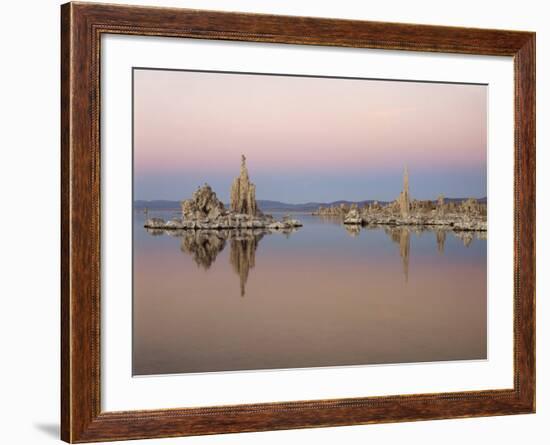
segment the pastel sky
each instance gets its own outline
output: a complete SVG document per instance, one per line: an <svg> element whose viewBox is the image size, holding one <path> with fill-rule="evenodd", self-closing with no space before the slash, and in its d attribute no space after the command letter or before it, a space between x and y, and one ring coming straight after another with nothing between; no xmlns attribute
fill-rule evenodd
<svg viewBox="0 0 550 445"><path fill-rule="evenodd" d="M394 200L401 189L403 167L408 165L412 198L433 199L441 193L448 197L486 197L487 86L473 85L247 74L212 73L134 69L134 198L181 200L189 197L198 186L208 182L224 202L228 202L231 182L239 172L241 153L245 154L251 179L256 184L257 198L295 203L369 199Z"/></svg>

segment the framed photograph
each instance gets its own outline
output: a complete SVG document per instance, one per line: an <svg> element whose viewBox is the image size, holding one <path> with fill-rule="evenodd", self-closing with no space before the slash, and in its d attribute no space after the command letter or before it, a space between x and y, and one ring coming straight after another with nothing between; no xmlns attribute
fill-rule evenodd
<svg viewBox="0 0 550 445"><path fill-rule="evenodd" d="M61 7L62 307L61 439L71 443L528 413L535 412L535 33L523 32L69 2Z"/></svg>

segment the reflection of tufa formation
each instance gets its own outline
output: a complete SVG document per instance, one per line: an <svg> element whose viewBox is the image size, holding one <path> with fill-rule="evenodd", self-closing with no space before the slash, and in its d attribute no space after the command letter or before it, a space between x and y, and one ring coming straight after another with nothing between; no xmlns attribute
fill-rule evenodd
<svg viewBox="0 0 550 445"><path fill-rule="evenodd" d="M487 231L487 210L486 205L473 198L458 202L446 200L440 195L437 201L410 199L408 169L404 168L403 189L396 200L387 204L382 204L377 201L367 204L360 210L356 203L349 206L345 204L327 208L321 207L313 214L323 216L337 216L342 218L345 225L382 225L415 226L427 225L447 228L457 231Z"/></svg>
<svg viewBox="0 0 550 445"><path fill-rule="evenodd" d="M181 238L180 245L181 251L190 255L199 267L208 270L214 263L217 257L224 249L228 241L230 247L229 260L235 273L239 276L241 297L245 295L245 290L250 270L255 267L256 251L262 238L268 234L283 234L288 237L297 229L291 228L289 229L236 229L214 230L181 230L147 229L148 233L154 236L168 235ZM443 255L448 233L452 233L456 238L461 240L465 247L469 247L474 239L486 240L486 231L448 231L445 227L385 225L384 231L392 241L398 245L405 279L407 282L409 273L409 261L412 234L419 236L424 233L434 232L438 252ZM360 235L362 230L377 230L380 226L348 225L344 226L351 236L356 237Z"/></svg>
<svg viewBox="0 0 550 445"><path fill-rule="evenodd" d="M385 226L384 230L391 240L399 246L399 251L402 261L405 280L408 281L409 271L409 262L411 246L411 234L415 234L418 236L424 233L434 232L437 245L437 249L440 254L444 254L447 230L439 228L432 228L428 229L417 226ZM474 239L474 237L482 240L486 240L486 232L482 231L456 231L448 233L453 233L456 237L462 241L465 247L469 247Z"/></svg>
<svg viewBox="0 0 550 445"><path fill-rule="evenodd" d="M408 228L400 228L396 230L386 230L386 232L393 242L399 245L399 249L403 264L403 272L405 276L405 280L408 281L409 269L410 245L410 232Z"/></svg>
<svg viewBox="0 0 550 445"><path fill-rule="evenodd" d="M231 229L217 230L209 229L205 230L163 229L147 229L148 233L155 236L166 234L181 238L179 250L190 255L199 267L208 270L214 263L217 257L224 249L228 240L230 245L229 260L235 273L239 276L241 297L245 295L246 285L250 271L255 265L256 251L260 242L264 235L277 233L284 234L288 236L297 229L292 228L288 229Z"/></svg>
<svg viewBox="0 0 550 445"><path fill-rule="evenodd" d="M206 270L210 268L215 261L218 254L225 248L226 242L226 237L219 231L206 232L208 231L193 230L195 231L185 231L181 239L180 247L181 251L192 255L193 259L198 266Z"/></svg>
<svg viewBox="0 0 550 445"><path fill-rule="evenodd" d="M234 180L231 190L230 210L226 209L223 203L217 198L216 194L207 183L196 191L190 199L181 202L182 217L166 221L161 218L150 218L146 220L145 227L152 229L174 230L201 229L213 229L217 230L230 229L255 229L259 228L276 229L286 229L302 226L300 222L287 216L281 221L277 221L270 215L265 215L258 209L255 196L255 185L250 182L246 165L246 157L242 155L240 175Z"/></svg>
<svg viewBox="0 0 550 445"><path fill-rule="evenodd" d="M255 265L256 251L260 240L261 240L265 234L261 233L250 236L235 238L231 240L230 261L234 271L239 275L240 283L240 295L245 297L245 287L248 280L249 272Z"/></svg>

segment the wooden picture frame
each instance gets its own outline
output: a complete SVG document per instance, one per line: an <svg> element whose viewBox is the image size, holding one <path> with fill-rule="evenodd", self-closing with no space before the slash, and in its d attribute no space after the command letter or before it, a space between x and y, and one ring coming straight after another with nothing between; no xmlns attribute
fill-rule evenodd
<svg viewBox="0 0 550 445"><path fill-rule="evenodd" d="M68 3L61 6L61 223L62 242L61 247L61 438L70 443L316 427L529 413L535 412L535 33L524 32L282 16L82 3ZM506 56L513 56L515 73L514 310L514 389L271 403L216 407L119 412L102 412L100 401L100 304L100 182L100 39L103 34L117 34L311 45Z"/></svg>

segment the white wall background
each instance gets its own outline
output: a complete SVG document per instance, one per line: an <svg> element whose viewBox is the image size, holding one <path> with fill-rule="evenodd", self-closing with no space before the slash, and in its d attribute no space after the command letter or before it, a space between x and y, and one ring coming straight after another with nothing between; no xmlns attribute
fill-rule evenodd
<svg viewBox="0 0 550 445"><path fill-rule="evenodd" d="M7 2L2 6L0 86L0 191L1 206L0 229L0 296L4 302L0 323L1 354L0 379L1 443L38 445L58 440L59 386L59 0L27 0L23 2ZM342 0L335 1L285 0L188 0L176 1L134 0L129 2L118 0L127 3L297 15L319 16L416 23L529 30L537 32L538 206L537 370L538 376L537 415L362 426L190 438L153 440L146 443L202 444L206 445L304 443L393 443L456 444L488 442L503 444L522 443L539 444L548 443L550 415L550 356L548 342L550 335L549 275L544 273L550 263L550 234L542 230L549 217L549 204L543 190L550 190L550 176L544 174L544 166L550 165L549 145L550 131L546 123L550 118L550 86L546 80L550 74L550 17L546 2L533 0L513 1L506 0L446 2L432 0L370 2Z"/></svg>

